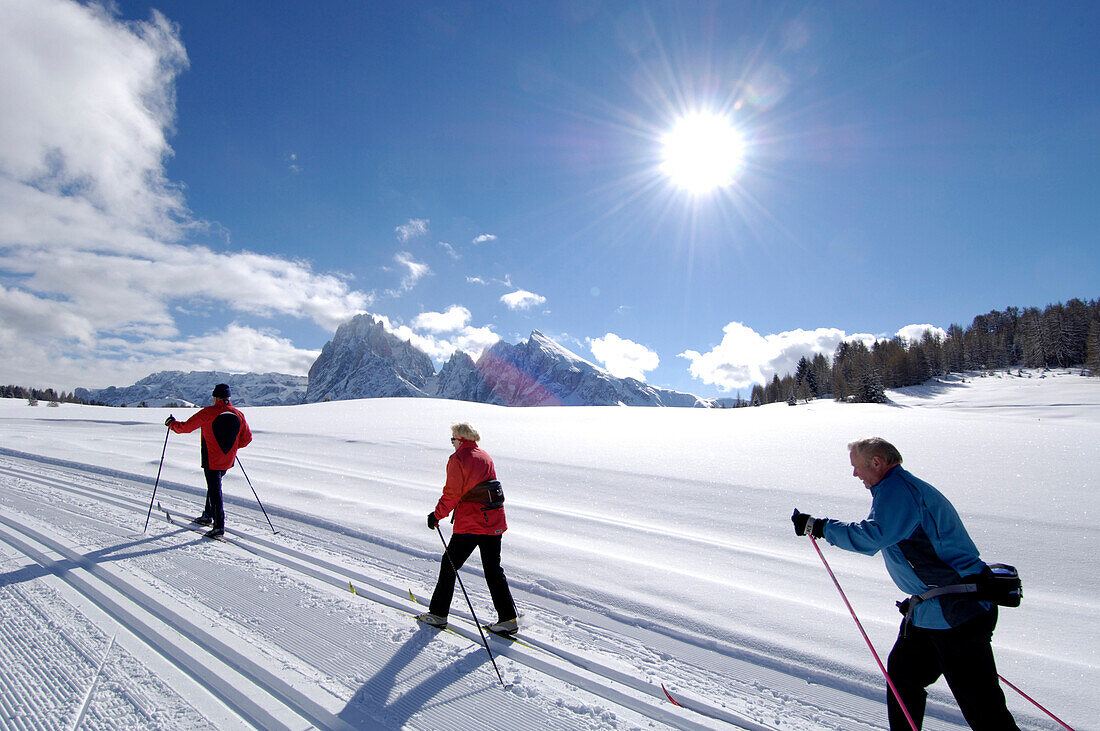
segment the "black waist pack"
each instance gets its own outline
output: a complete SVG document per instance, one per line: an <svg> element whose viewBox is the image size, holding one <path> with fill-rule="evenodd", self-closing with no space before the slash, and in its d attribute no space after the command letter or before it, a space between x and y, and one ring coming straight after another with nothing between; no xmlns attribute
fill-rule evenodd
<svg viewBox="0 0 1100 731"><path fill-rule="evenodd" d="M963 594L974 600L991 602L1000 606L1019 607L1023 598L1022 583L1016 567L1004 564L988 564L987 569L976 575L964 578L962 583L933 588L923 594L912 596L896 604L903 615L910 617L917 604L936 597Z"/></svg>
<svg viewBox="0 0 1100 731"><path fill-rule="evenodd" d="M478 484L466 492L460 500L460 502L470 502L482 504L482 511L503 507L504 502L504 494L501 484L496 480L489 480Z"/></svg>
<svg viewBox="0 0 1100 731"><path fill-rule="evenodd" d="M978 598L993 602L1001 606L1012 607L1020 606L1023 594L1022 589L1022 583L1017 570L1014 566L1003 564L988 564L989 571L979 574L976 582L979 588L978 593Z"/></svg>

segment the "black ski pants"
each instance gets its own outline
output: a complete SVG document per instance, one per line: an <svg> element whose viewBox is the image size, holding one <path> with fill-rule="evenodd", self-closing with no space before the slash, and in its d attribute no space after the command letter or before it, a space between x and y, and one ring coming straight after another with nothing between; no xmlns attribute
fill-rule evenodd
<svg viewBox="0 0 1100 731"><path fill-rule="evenodd" d="M926 688L938 680L941 675L945 678L967 722L972 729L995 731L1017 730L1018 726L1007 709L1004 695L1000 686L991 645L992 634L997 621L997 611L996 607L954 628L946 630L921 629L903 621L900 633L888 659L888 672L918 728L922 727L927 695ZM911 728L893 694L887 689L890 731L910 731Z"/></svg>
<svg viewBox="0 0 1100 731"><path fill-rule="evenodd" d="M517 611L501 563L501 553L502 535L454 534L441 560L439 576L429 607L430 613L443 617L448 616L456 579L455 570L459 569L472 554L475 548L479 548L485 577L499 621L505 621L517 617Z"/></svg>
<svg viewBox="0 0 1100 731"><path fill-rule="evenodd" d="M226 472L225 470L212 470L208 468L203 468L207 486L207 496L203 515L212 519L212 527L216 529L224 529L225 518L224 514L222 488L222 478Z"/></svg>

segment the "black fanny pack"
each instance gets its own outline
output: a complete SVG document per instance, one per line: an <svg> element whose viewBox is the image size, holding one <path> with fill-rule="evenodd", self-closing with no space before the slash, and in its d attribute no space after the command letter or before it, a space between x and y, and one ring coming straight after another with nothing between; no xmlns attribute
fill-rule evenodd
<svg viewBox="0 0 1100 731"><path fill-rule="evenodd" d="M979 574L965 578L961 583L933 588L923 594L911 596L902 602L898 602L899 610L909 618L918 604L929 599L946 595L967 595L966 598L978 601L989 601L1000 606L1019 607L1023 598L1022 583L1016 567L1004 564L988 564L988 568Z"/></svg>
<svg viewBox="0 0 1100 731"><path fill-rule="evenodd" d="M466 492L460 500L460 502L471 502L481 504L483 511L499 508L503 506L504 502L504 494L501 484L496 480L489 480L478 484Z"/></svg>
<svg viewBox="0 0 1100 731"><path fill-rule="evenodd" d="M1017 570L1014 566L1002 564L989 564L990 572L979 575L978 583L979 587L979 598L993 602L1001 606L1012 607L1020 606L1023 594L1022 589L1022 583Z"/></svg>

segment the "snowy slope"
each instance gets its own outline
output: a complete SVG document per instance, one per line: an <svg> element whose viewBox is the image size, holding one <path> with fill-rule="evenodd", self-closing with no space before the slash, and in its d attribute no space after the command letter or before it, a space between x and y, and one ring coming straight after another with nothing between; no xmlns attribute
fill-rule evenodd
<svg viewBox="0 0 1100 731"><path fill-rule="evenodd" d="M141 533L164 440L164 410L26 406L25 401L0 401L0 703L0 728L72 726L112 637L116 637L85 713L88 727L171 728L727 728L730 720L745 728L885 728L881 676L808 541L794 537L788 517L793 506L820 516L859 520L867 514L868 494L850 474L845 443L876 433L898 444L908 468L952 498L987 560L1014 563L1025 579L1025 605L1003 612L994 643L1001 674L1080 729L1093 724L1100 644L1093 627L1100 584L1089 560L1100 502L1093 466L1100 456L1100 381L1063 373L971 378L892 393L891 405L844 405L831 402L734 410L631 409L610 407L513 408L427 399L382 399L245 410L257 439L240 457L279 534L273 535L238 469L225 477L231 544L209 543L153 514L147 533ZM442 485L450 422L474 422L506 488L510 529L504 540L504 564L523 612L526 646L491 640L509 690L502 690L458 595L453 608L455 634L419 628L407 590L429 594L437 567L440 539L422 524ZM900 618L892 604L899 597L879 560L822 547L880 653L889 650ZM157 496L168 509L190 516L200 510L197 436L171 435ZM963 727L943 684L934 689L926 730ZM463 571L481 619L494 619L476 559ZM1010 690L1009 703L1024 729L1057 727ZM679 710L662 699L661 682L705 711Z"/></svg>

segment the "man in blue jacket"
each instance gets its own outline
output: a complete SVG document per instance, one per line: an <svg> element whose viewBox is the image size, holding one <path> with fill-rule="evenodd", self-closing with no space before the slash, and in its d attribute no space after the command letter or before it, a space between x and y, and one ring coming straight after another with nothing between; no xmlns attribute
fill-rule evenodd
<svg viewBox="0 0 1100 731"><path fill-rule="evenodd" d="M853 472L873 495L869 517L857 523L814 518L795 509L792 519L797 535L812 535L842 549L872 555L881 551L889 574L899 589L914 597L935 588L963 583L963 578L990 573L952 504L937 489L901 468L902 457L894 445L878 437L855 441L848 445ZM901 604L906 617L888 660L888 672L918 728L923 720L927 694L925 688L944 675L968 724L974 729L1004 730L1018 728L1007 709L990 644L997 617L997 605L963 593L942 595L912 604L914 600ZM894 696L887 692L890 729L899 731L911 728Z"/></svg>

